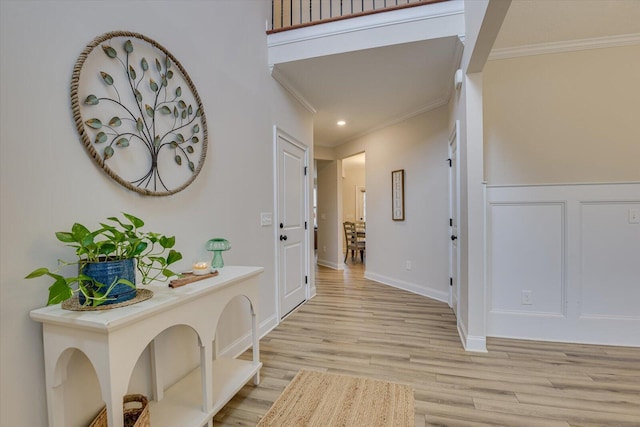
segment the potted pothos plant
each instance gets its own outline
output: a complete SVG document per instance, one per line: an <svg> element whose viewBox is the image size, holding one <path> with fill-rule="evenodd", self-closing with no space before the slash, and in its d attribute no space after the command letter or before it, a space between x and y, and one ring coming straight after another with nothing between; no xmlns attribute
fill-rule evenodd
<svg viewBox="0 0 640 427"><path fill-rule="evenodd" d="M82 224L74 223L70 231L55 232L57 239L75 250L77 260L71 262L59 260L60 267L56 270L52 271L45 267L38 268L25 277L29 279L44 276L50 276L54 281L50 287L47 305L59 303L70 298L77 292L80 304L94 306L124 302L136 296L136 269L140 274L141 284L148 284L154 280L164 280L177 275L167 267L183 258L181 253L173 249L175 242L175 236L168 237L157 233L141 231L145 221L130 214L123 213L124 218L108 217L109 223L100 223L100 228L92 231ZM62 268L74 264L78 266L77 275L66 277L57 272Z"/></svg>

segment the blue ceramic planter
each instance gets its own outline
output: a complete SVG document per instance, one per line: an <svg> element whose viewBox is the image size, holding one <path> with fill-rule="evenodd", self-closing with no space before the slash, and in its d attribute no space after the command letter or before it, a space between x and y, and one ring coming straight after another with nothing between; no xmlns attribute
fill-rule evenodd
<svg viewBox="0 0 640 427"><path fill-rule="evenodd" d="M85 264L81 272L95 281L105 285L107 288L113 283L122 278L128 280L135 285L135 263L134 259L127 259L123 260L119 260L89 263ZM120 303L131 299L136 296L136 289L130 287L125 284L117 284L108 295L108 299L100 305ZM82 293L79 293L79 300L80 304L84 304L86 299ZM91 288L93 284L84 285ZM100 291L104 292L105 288Z"/></svg>

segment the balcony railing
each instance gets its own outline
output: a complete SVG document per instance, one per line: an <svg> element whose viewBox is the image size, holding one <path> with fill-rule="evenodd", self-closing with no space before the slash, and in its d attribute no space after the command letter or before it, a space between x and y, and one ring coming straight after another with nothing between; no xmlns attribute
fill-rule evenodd
<svg viewBox="0 0 640 427"><path fill-rule="evenodd" d="M267 30L269 34L292 29L349 18L367 15L386 11L442 2L447 0L272 0L271 30Z"/></svg>

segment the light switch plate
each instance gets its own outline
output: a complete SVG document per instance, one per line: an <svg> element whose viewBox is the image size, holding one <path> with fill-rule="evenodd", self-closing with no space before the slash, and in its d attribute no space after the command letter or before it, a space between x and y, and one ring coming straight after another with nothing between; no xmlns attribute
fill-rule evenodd
<svg viewBox="0 0 640 427"><path fill-rule="evenodd" d="M629 223L632 224L640 224L640 209L630 209L629 212Z"/></svg>
<svg viewBox="0 0 640 427"><path fill-rule="evenodd" d="M263 212L260 214L261 226L269 226L273 224L272 212Z"/></svg>

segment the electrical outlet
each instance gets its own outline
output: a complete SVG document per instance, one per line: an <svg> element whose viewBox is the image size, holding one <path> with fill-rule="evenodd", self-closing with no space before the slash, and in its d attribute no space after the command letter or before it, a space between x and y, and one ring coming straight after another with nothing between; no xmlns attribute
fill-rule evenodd
<svg viewBox="0 0 640 427"><path fill-rule="evenodd" d="M411 270L412 268L412 266L411 261L406 261L405 265L405 269L407 270Z"/></svg>
<svg viewBox="0 0 640 427"><path fill-rule="evenodd" d="M524 305L531 305L533 304L532 297L532 291L530 290L523 290L521 296L521 304Z"/></svg>
<svg viewBox="0 0 640 427"><path fill-rule="evenodd" d="M640 209L630 209L629 212L629 223L632 224L640 224Z"/></svg>

